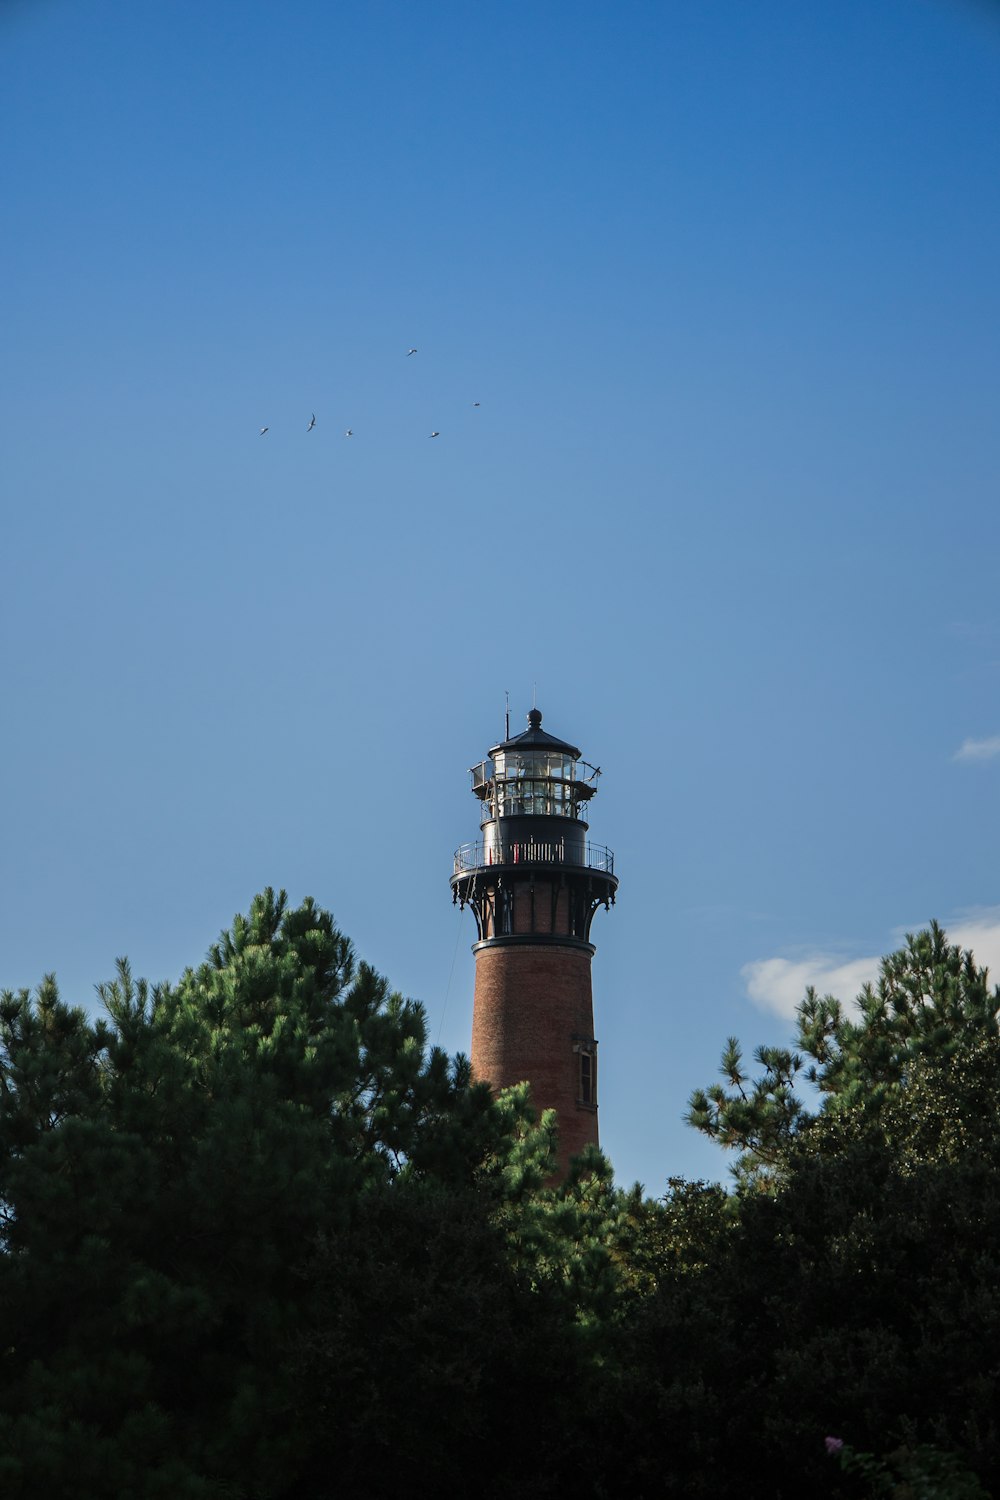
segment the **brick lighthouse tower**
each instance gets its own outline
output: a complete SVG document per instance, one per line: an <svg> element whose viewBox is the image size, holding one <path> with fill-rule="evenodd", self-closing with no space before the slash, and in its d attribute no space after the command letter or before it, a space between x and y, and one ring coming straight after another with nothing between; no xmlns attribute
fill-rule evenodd
<svg viewBox="0 0 1000 1500"><path fill-rule="evenodd" d="M614 903L617 886L611 850L588 843L587 805L596 791L599 771L582 760L580 750L541 729L542 714L533 708L526 731L491 748L488 758L471 770L472 790L481 803L481 840L457 850L451 882L454 900L473 909L478 931L471 1061L475 1076L497 1089L529 1080L535 1107L558 1110L561 1167L589 1143L598 1144L597 1043L594 1035L590 929L596 908Z"/></svg>

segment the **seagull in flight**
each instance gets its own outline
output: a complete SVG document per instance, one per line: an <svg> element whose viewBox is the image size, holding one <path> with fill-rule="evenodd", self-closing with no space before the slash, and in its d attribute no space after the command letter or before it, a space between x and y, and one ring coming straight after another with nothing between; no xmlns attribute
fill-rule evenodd
<svg viewBox="0 0 1000 1500"><path fill-rule="evenodd" d="M345 431L345 437L350 438L354 436L352 428Z"/></svg>
<svg viewBox="0 0 1000 1500"><path fill-rule="evenodd" d="M265 426L260 429L259 435L262 436L266 434L269 430L269 426Z"/></svg>
<svg viewBox="0 0 1000 1500"><path fill-rule="evenodd" d="M479 408L482 404L478 401L476 401L471 404L475 408Z"/></svg>
<svg viewBox="0 0 1000 1500"><path fill-rule="evenodd" d="M431 439L440 436L440 432L435 430L430 435Z"/></svg>
<svg viewBox="0 0 1000 1500"><path fill-rule="evenodd" d="M417 348L410 348L407 352L407 357L414 355L418 352Z"/></svg>
<svg viewBox="0 0 1000 1500"><path fill-rule="evenodd" d="M312 431L316 424L316 418L315 413L313 413L309 425L308 423L307 432Z"/></svg>

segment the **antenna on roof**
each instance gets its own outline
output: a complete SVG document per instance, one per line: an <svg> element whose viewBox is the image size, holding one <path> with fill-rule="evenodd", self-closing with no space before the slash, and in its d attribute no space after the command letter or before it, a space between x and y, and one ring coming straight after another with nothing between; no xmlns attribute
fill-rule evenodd
<svg viewBox="0 0 1000 1500"><path fill-rule="evenodd" d="M532 707L533 709L537 707L537 682L533 682L533 690Z"/></svg>
<svg viewBox="0 0 1000 1500"><path fill-rule="evenodd" d="M510 738L509 711L509 690L505 690L505 740Z"/></svg>

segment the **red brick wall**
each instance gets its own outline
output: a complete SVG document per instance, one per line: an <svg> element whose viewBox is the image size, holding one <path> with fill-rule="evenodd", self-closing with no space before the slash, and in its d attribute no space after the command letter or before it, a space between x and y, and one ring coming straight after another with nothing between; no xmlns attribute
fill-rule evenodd
<svg viewBox="0 0 1000 1500"><path fill-rule="evenodd" d="M578 1105L579 1063L573 1040L594 1037L590 952L567 945L502 943L477 950L471 1062L476 1077L490 1082L495 1090L526 1080L531 1083L533 1100L538 1110L551 1107L559 1112L561 1166L590 1142L598 1143L597 1109Z"/></svg>
<svg viewBox="0 0 1000 1500"><path fill-rule="evenodd" d="M514 930L519 933L537 932L542 933L556 932L567 933L569 928L569 892L564 887L556 892L555 923L553 927L553 895L551 883L540 879L535 886L533 903L529 882L520 882L514 889ZM484 937L495 937L494 924L489 915L488 902L495 902L497 898L496 888L491 886L486 890L487 908ZM534 926L532 926L532 911L534 915Z"/></svg>

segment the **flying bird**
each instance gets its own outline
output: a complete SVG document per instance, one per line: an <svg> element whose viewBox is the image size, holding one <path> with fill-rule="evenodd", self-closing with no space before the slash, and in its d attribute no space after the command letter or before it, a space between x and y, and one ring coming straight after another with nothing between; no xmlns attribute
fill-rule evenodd
<svg viewBox="0 0 1000 1500"><path fill-rule="evenodd" d="M430 435L431 438L435 438L441 435L439 431L433 431Z"/></svg>
<svg viewBox="0 0 1000 1500"><path fill-rule="evenodd" d="M410 348L407 352L408 357L413 355L418 352L417 348Z"/></svg>
<svg viewBox="0 0 1000 1500"><path fill-rule="evenodd" d="M347 429L345 433L345 437L350 438L354 435L352 429Z"/></svg>
<svg viewBox="0 0 1000 1500"><path fill-rule="evenodd" d="M269 426L265 426L260 429L259 435L262 436L266 434L269 430Z"/></svg>
<svg viewBox="0 0 1000 1500"><path fill-rule="evenodd" d="M315 414L312 414L310 422L307 428L307 432L312 431L316 424L316 418Z"/></svg>
<svg viewBox="0 0 1000 1500"><path fill-rule="evenodd" d="M476 401L472 403L472 404L474 408L479 408L482 404L478 401Z"/></svg>

